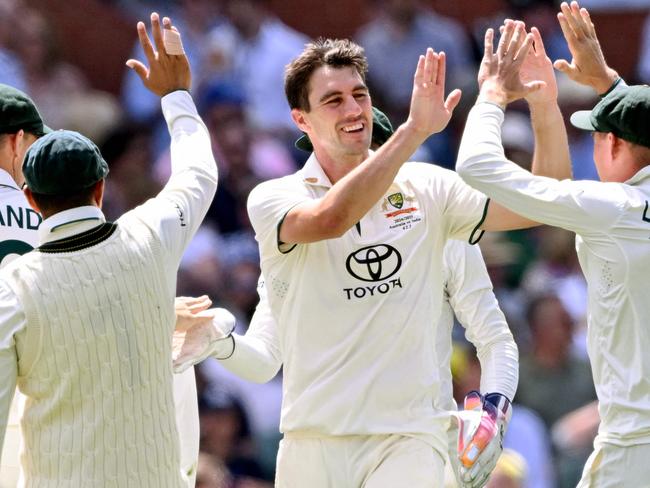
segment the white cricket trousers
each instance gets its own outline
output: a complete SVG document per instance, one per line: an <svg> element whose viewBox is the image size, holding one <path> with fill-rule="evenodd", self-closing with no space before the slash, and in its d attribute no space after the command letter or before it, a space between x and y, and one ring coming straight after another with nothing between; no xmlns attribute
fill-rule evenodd
<svg viewBox="0 0 650 488"><path fill-rule="evenodd" d="M306 434L294 433L286 433L280 444L277 461L275 488L442 488L444 481L444 460L441 454L423 440L401 435L344 436L313 437Z"/></svg>
<svg viewBox="0 0 650 488"><path fill-rule="evenodd" d="M594 444L594 450L586 462L581 479L576 488L641 488L650 486L650 443L624 447L597 441Z"/></svg>

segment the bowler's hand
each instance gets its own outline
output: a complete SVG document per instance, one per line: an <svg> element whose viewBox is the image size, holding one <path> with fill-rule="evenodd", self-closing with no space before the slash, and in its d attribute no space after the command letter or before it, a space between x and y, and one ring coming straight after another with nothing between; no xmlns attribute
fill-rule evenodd
<svg viewBox="0 0 650 488"><path fill-rule="evenodd" d="M161 97L177 90L189 90L191 85L191 75L189 63L186 55L182 51L182 45L179 49L182 54L169 54L165 48L159 17L157 13L151 13L151 28L154 41L155 49L150 40L143 22L138 22L137 29L139 40L149 64L148 68L141 62L132 58L125 62L127 66L135 71L141 79L146 88ZM175 27L173 27L170 19L166 17L163 19L164 29L168 30L180 35Z"/></svg>
<svg viewBox="0 0 650 488"><path fill-rule="evenodd" d="M570 5L565 2L561 4L561 12L557 14L561 28L573 58L571 63L563 59L555 60L554 67L567 75L576 82L592 87L599 94L605 93L618 78L617 72L608 66L604 58L601 47L588 11L584 8L580 8L578 2L574 1Z"/></svg>
<svg viewBox="0 0 650 488"><path fill-rule="evenodd" d="M420 56L414 77L414 84L409 115L407 125L423 135L423 140L430 135L442 131L447 125L455 108L460 101L461 93L460 89L455 89L444 99L445 87L446 57L444 52L437 54L430 47L425 54Z"/></svg>
<svg viewBox="0 0 650 488"><path fill-rule="evenodd" d="M533 43L533 34L526 34L524 23L507 19L495 54L493 46L494 33L492 29L486 30L484 54L479 71L478 80L480 88L479 101L488 101L499 105L504 108L509 103L528 96L545 86L545 82L541 80L523 81L520 75L522 65Z"/></svg>

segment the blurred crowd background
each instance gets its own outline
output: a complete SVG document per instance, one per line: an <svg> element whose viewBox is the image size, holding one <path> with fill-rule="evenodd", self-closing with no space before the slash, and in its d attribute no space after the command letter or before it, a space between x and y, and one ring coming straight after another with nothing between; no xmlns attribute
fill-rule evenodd
<svg viewBox="0 0 650 488"><path fill-rule="evenodd" d="M245 331L257 301L256 287L259 271L257 246L246 213L246 195L259 182L296 171L309 156L292 145L299 135L292 123L283 93L283 68L311 37L323 36L352 37L364 47L370 63L368 79L374 104L386 112L396 126L407 116L416 58L429 45L448 54L447 86L463 88L463 99L448 128L425 143L412 158L452 168L466 115L475 98L477 71L485 28L499 26L505 17L518 18L541 29L550 59L571 58L556 19L559 2L551 0L331 0L326 3L314 0L0 0L0 81L23 89L35 99L48 126L78 130L97 142L110 166L104 213L111 219L158 192L169 173L168 137L157 98L147 92L123 62L129 57L144 58L136 42L135 24L154 10L171 17L182 33L193 70L193 96L210 132L220 175L219 189L205 222L184 257L179 276L178 295L209 295L217 305L228 308L237 316L239 333ZM593 385L585 347L586 286L577 262L572 233L542 226L533 230L485 235L480 244L498 297L521 351L521 366L515 413L506 440L507 453L500 464L491 486L550 488L574 487L591 446L598 422ZM272 486L281 400L281 375L266 385L255 385L235 378L210 359L198 367L202 444L197 487L259 488ZM590 10L609 64L631 83L650 82L650 0L586 0L581 4ZM533 137L526 105L520 103L509 109L502 131L508 157L524 166L531 164ZM480 365L458 327L452 366L458 398L479 385ZM595 178L591 135L568 128L575 179ZM558 76L561 108L564 114L594 105L596 94Z"/></svg>

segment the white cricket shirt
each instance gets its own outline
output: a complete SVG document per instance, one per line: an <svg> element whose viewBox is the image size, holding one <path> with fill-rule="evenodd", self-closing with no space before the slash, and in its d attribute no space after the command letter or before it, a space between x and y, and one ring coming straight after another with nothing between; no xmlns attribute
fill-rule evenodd
<svg viewBox="0 0 650 488"><path fill-rule="evenodd" d="M248 203L249 214L261 250L261 265L272 313L277 322L279 342L284 365L281 431L336 435L403 433L424 436L444 453L446 449L446 413L434 411L433 400L439 393L440 361L435 348L436 334L431 324L439 317L442 298L442 252L447 238L468 239L481 220L487 197L467 186L454 173L429 164L409 163L404 165L387 193L361 220L341 237L279 250L278 226L290 208L303 201L321 198L332 186L313 153L303 169L292 175L263 183L252 191Z"/></svg>
<svg viewBox="0 0 650 488"><path fill-rule="evenodd" d="M500 129L504 116L503 111L489 103L479 103L470 111L459 153L457 170L467 182L510 209L533 220L576 232L576 247L580 263L588 284L588 349L598 398L601 423L598 436L601 441L622 445L650 443L650 305L647 283L650 272L650 166L645 167L625 183L557 180L533 175L505 158L500 137Z"/></svg>

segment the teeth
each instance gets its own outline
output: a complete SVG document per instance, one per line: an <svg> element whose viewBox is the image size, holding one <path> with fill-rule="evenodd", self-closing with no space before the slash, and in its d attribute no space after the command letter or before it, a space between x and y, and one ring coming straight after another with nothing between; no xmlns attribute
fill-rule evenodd
<svg viewBox="0 0 650 488"><path fill-rule="evenodd" d="M343 131L348 132L349 132L362 129L363 128L363 124L361 123L359 123L354 125L345 127L344 126Z"/></svg>

